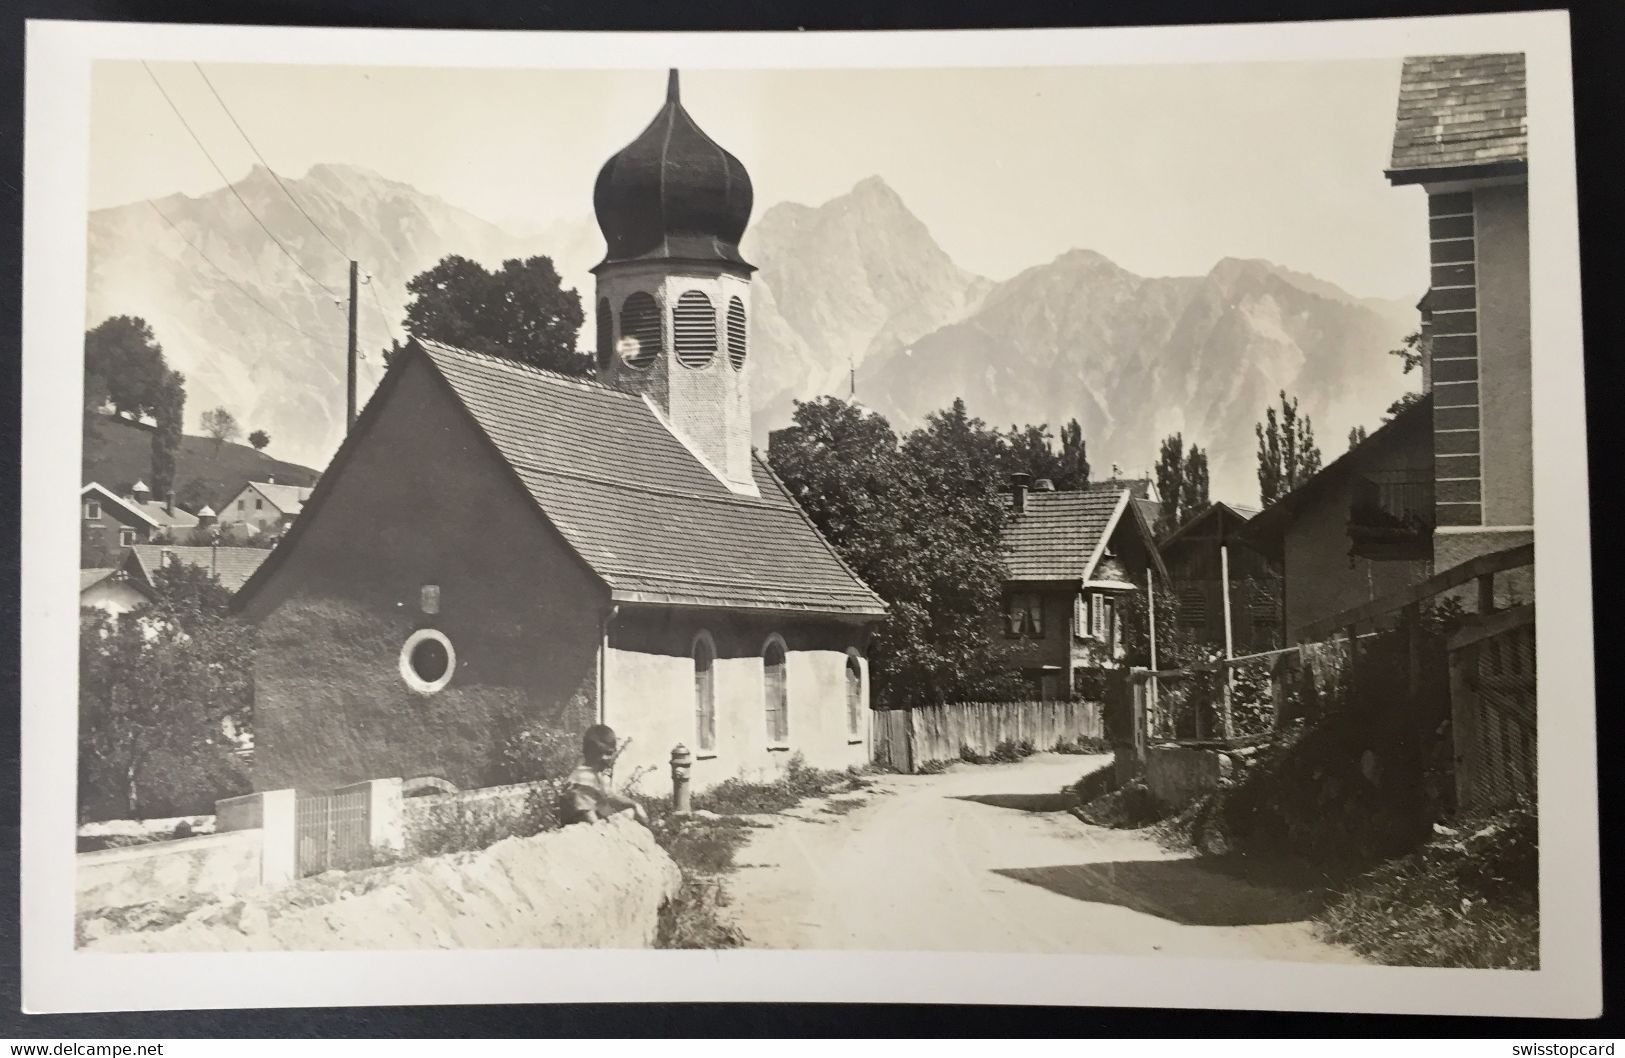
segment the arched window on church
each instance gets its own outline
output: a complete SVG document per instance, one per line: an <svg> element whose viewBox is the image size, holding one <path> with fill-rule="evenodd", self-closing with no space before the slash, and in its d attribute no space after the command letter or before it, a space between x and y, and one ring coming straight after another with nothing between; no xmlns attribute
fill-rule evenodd
<svg viewBox="0 0 1625 1058"><path fill-rule="evenodd" d="M599 299L596 312L596 343L597 363L600 371L606 370L610 364L614 351L612 311L608 299Z"/></svg>
<svg viewBox="0 0 1625 1058"><path fill-rule="evenodd" d="M846 661L846 693L848 734L856 736L860 733L863 709L863 677L861 661L855 651L849 651Z"/></svg>
<svg viewBox="0 0 1625 1058"><path fill-rule="evenodd" d="M628 366L640 369L649 367L663 352L661 311L653 296L640 290L628 296L622 305L620 355Z"/></svg>
<svg viewBox="0 0 1625 1058"><path fill-rule="evenodd" d="M709 298L701 291L689 290L681 295L673 312L674 348L678 362L687 368L696 369L707 368L717 353L717 328L714 308Z"/></svg>
<svg viewBox="0 0 1625 1058"><path fill-rule="evenodd" d="M715 655L714 643L709 633L702 631L695 638L692 651L694 666L696 723L696 738L698 750L709 751L715 749L715 730L716 724L714 671Z"/></svg>
<svg viewBox="0 0 1625 1058"><path fill-rule="evenodd" d="M734 295L729 302L727 316L728 353L732 366L737 370L741 370L745 364L747 353L747 326L746 311L742 300Z"/></svg>
<svg viewBox="0 0 1625 1058"><path fill-rule="evenodd" d="M775 634L768 640L763 650L765 704L768 740L773 744L783 744L788 742L788 696L786 651L784 641Z"/></svg>

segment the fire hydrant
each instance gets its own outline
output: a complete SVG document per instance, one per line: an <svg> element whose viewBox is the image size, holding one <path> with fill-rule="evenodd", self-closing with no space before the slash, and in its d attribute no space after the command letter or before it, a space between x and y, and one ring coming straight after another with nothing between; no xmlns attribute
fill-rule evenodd
<svg viewBox="0 0 1625 1058"><path fill-rule="evenodd" d="M672 801L674 814L685 815L690 812L690 774L693 758L691 753L685 745L678 743L671 752L670 763L672 778Z"/></svg>

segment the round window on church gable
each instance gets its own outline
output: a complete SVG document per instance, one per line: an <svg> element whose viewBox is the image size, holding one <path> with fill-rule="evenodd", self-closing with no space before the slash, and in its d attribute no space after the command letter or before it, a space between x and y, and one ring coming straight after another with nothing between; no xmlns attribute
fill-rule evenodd
<svg viewBox="0 0 1625 1058"><path fill-rule="evenodd" d="M426 628L412 633L403 644L399 660L400 673L403 679L412 690L422 694L432 694L442 689L449 683L456 668L456 654L450 640L438 629Z"/></svg>

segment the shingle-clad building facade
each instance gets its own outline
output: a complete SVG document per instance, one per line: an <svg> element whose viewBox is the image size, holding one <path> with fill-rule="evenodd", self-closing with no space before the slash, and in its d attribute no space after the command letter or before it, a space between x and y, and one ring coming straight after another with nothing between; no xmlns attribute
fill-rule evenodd
<svg viewBox="0 0 1625 1058"><path fill-rule="evenodd" d="M1474 556L1528 541L1533 533L1533 492L1527 168L1529 159L1524 55L1516 53L1413 57L1404 60L1388 179L1396 185L1420 185L1428 196L1431 279L1424 306L1431 355L1426 377L1433 397L1435 538L1434 569L1440 571Z"/></svg>
<svg viewBox="0 0 1625 1058"><path fill-rule="evenodd" d="M1422 396L1356 447L1250 521L1244 535L1283 569L1285 637L1292 642L1305 626L1483 555L1530 542L1533 537L1532 408L1527 186L1528 147L1524 59L1519 53L1412 57L1404 60L1387 178L1396 186L1420 186L1428 195L1430 287L1418 304L1423 345ZM1496 577L1498 606L1532 599L1533 584L1527 570Z"/></svg>
<svg viewBox="0 0 1625 1058"><path fill-rule="evenodd" d="M631 740L617 766L621 775L653 768L646 791L664 790L666 761L678 742L693 751L696 784L777 772L798 752L814 766L838 767L867 761L869 679L865 649L884 604L842 562L749 444L749 418L735 437L733 412L749 407L744 318L730 331L730 291L741 284L747 311L750 268L736 254L750 202L744 168L705 138L677 100L675 78L665 105L646 133L604 167L595 197L610 253L600 268L599 378L572 377L414 337L397 358L286 537L237 599L261 631L256 663L256 786L319 789L372 777L436 776L464 786L488 781L493 759L520 729L574 732L600 719ZM706 294L712 316L692 312L691 291ZM371 513L385 508L412 515L379 523Z"/></svg>

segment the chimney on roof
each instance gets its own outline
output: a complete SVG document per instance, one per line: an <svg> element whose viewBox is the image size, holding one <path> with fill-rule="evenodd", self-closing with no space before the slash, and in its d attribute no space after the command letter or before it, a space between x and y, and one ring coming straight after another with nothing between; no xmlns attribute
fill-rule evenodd
<svg viewBox="0 0 1625 1058"><path fill-rule="evenodd" d="M1057 490L1052 479L1046 478L1039 478L1032 484L1032 490L1036 492L1053 492Z"/></svg>
<svg viewBox="0 0 1625 1058"><path fill-rule="evenodd" d="M175 493L172 488L167 494L165 506L166 514L172 517L175 512Z"/></svg>
<svg viewBox="0 0 1625 1058"><path fill-rule="evenodd" d="M266 484L275 484L275 479L274 475L268 475L266 479Z"/></svg>
<svg viewBox="0 0 1625 1058"><path fill-rule="evenodd" d="M1030 475L1025 473L1014 473L1009 476L1012 495L1012 508L1014 513L1018 514L1025 513L1028 485L1031 479Z"/></svg>

